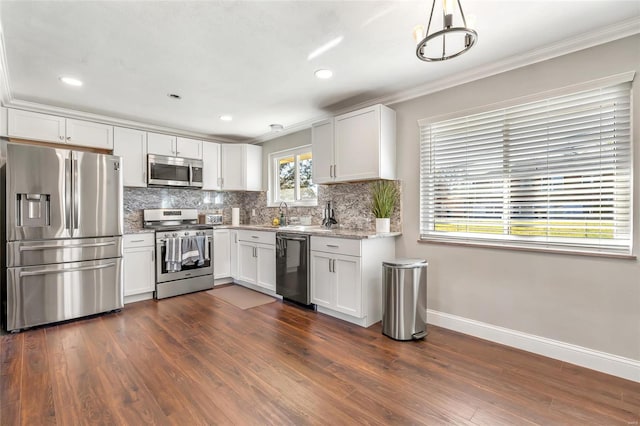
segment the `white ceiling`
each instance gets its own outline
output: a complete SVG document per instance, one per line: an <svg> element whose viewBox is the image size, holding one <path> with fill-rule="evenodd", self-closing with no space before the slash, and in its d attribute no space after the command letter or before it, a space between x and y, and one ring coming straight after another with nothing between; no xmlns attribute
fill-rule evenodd
<svg viewBox="0 0 640 426"><path fill-rule="evenodd" d="M383 100L389 101L455 82L458 77L501 71L517 63L517 58L540 59L593 44L640 32L640 0L578 1L501 1L461 0L466 15L475 15L478 45L460 57L440 63L423 63L416 58L412 30L417 23L425 25L431 1L164 1L1 1L0 10L8 92L4 94L5 104L22 105L32 102L120 118L231 140L269 139L269 124L280 123L288 130L306 127L311 121L356 106ZM63 75L75 76L85 83L80 89L66 86L57 79ZM320 47L341 37L341 43L310 60L309 55ZM335 76L325 81L314 78L315 69L330 68ZM235 118L230 123L219 120L221 114L230 114ZM168 98L169 92L182 95L181 101Z"/></svg>

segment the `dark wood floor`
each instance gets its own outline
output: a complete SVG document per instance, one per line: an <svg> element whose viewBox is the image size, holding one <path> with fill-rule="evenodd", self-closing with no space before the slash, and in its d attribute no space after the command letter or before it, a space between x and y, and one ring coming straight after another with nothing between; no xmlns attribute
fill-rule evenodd
<svg viewBox="0 0 640 426"><path fill-rule="evenodd" d="M637 425L640 419L640 384L599 373L431 326L426 340L417 342L396 342L380 334L380 324L365 329L278 302L243 311L204 292L172 298L129 305L121 312L1 337L0 393L0 425L75 424L114 424L121 425L160 424L200 425L209 424L484 424L488 425L565 424Z"/></svg>

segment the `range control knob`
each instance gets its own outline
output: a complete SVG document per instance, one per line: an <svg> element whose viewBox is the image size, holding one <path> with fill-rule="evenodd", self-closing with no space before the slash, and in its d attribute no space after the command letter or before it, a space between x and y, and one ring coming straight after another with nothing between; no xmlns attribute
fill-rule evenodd
<svg viewBox="0 0 640 426"><path fill-rule="evenodd" d="M170 234L166 233L162 236L165 238L169 238L170 236Z"/></svg>
<svg viewBox="0 0 640 426"><path fill-rule="evenodd" d="M184 235L187 236L189 235L189 232L184 232Z"/></svg>
<svg viewBox="0 0 640 426"><path fill-rule="evenodd" d="M178 235L178 233L172 233L173 238L174 237L177 237Z"/></svg>

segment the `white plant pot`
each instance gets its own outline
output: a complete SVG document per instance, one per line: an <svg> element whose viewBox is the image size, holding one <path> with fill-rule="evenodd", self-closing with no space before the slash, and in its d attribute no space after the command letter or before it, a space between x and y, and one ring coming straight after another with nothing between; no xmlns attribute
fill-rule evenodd
<svg viewBox="0 0 640 426"><path fill-rule="evenodd" d="M376 233L389 233L390 231L390 218L376 218Z"/></svg>

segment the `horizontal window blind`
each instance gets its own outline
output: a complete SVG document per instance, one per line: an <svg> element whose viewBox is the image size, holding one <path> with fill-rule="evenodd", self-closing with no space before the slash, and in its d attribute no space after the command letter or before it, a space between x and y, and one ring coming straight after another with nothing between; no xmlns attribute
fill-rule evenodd
<svg viewBox="0 0 640 426"><path fill-rule="evenodd" d="M631 250L632 165L629 82L444 121L420 125L421 173L421 239L489 243L524 246L534 246L629 254Z"/></svg>

